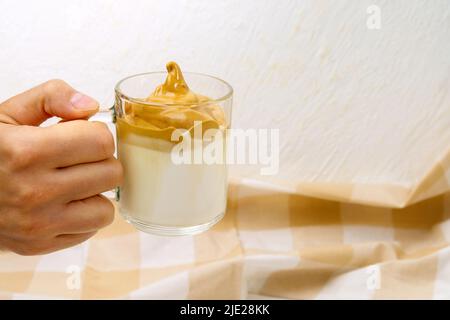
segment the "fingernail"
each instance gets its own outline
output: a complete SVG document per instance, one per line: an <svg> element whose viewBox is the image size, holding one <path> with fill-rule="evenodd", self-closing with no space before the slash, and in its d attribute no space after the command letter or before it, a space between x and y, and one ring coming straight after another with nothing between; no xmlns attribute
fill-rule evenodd
<svg viewBox="0 0 450 320"><path fill-rule="evenodd" d="M91 98L81 93L77 93L72 96L72 97L70 101L73 107L76 109L85 111L90 110L97 110L98 108L98 102Z"/></svg>

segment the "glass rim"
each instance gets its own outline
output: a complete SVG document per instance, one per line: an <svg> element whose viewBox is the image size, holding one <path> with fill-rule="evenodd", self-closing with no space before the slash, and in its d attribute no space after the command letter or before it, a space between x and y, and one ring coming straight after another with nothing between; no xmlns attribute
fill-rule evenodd
<svg viewBox="0 0 450 320"><path fill-rule="evenodd" d="M140 76L162 74L167 74L167 71L154 71L150 72L147 72L135 74L126 77L122 79L116 84L114 88L116 95L119 95L121 98L131 102L143 105L164 107L167 106L191 106L193 105L198 106L207 105L213 103L219 103L227 100L232 97L234 91L232 86L224 80L215 76L210 75L202 73L194 72L183 72L183 74L190 75L200 76L210 78L220 82L220 83L224 84L227 89L227 93L219 98L211 99L205 102L201 103L164 103L150 102L144 101L140 99L131 97L126 94L122 92L121 86L124 82L132 78L135 78Z"/></svg>

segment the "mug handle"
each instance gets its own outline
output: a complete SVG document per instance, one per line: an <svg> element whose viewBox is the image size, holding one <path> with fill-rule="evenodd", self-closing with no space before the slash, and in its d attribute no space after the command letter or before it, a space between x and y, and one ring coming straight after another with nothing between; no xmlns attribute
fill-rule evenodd
<svg viewBox="0 0 450 320"><path fill-rule="evenodd" d="M93 121L97 121L105 123L113 136L115 146L117 146L116 134L115 121L115 114L114 107L109 108L100 108L100 111L89 119ZM117 201L119 197L119 189L118 187L113 190L107 191L101 194L109 199ZM117 159L117 147L114 155Z"/></svg>

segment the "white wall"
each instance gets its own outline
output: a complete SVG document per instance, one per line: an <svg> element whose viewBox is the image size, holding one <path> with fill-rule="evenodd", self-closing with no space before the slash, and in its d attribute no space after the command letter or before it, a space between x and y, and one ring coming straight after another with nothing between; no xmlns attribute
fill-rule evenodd
<svg viewBox="0 0 450 320"><path fill-rule="evenodd" d="M278 178L303 181L318 180L377 182L393 182L407 185L417 180L436 157L450 147L450 0L400 0L390 1L372 0L308 1L304 0L162 1L59 1L55 0L27 1L0 0L0 100L50 78L63 78L77 88L99 99L105 107L111 105L114 85L120 78L133 73L162 69L168 60L178 61L184 69L217 75L233 84L236 93L234 127L279 127L281 131L281 170ZM381 8L381 30L368 30L366 8L373 3ZM257 176L258 168L239 168L233 174Z"/></svg>

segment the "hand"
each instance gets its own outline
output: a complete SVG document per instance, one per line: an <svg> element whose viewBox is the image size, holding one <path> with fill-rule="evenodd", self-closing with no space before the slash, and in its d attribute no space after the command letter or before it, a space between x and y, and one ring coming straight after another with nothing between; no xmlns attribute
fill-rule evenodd
<svg viewBox="0 0 450 320"><path fill-rule="evenodd" d="M114 208L111 202L100 194L121 184L122 168L118 160L113 157L114 149L113 137L104 123L85 120L98 111L98 102L76 91L61 80L52 80L8 100L0 105L0 247L24 255L43 254L69 247L85 241L95 234L97 230L111 223L114 217ZM52 116L61 117L64 121L49 127L37 127L40 123Z"/></svg>

